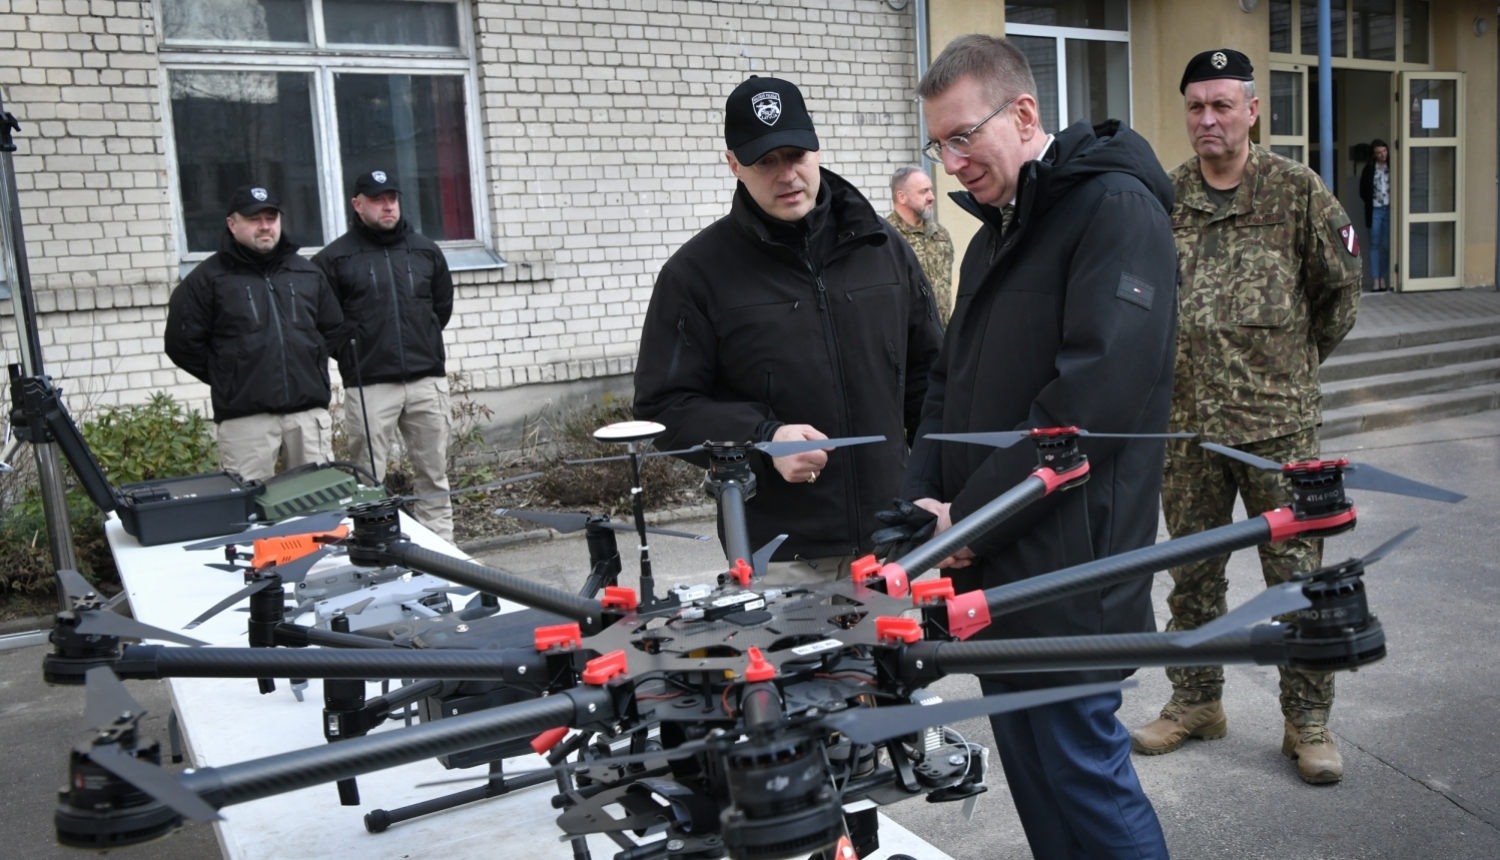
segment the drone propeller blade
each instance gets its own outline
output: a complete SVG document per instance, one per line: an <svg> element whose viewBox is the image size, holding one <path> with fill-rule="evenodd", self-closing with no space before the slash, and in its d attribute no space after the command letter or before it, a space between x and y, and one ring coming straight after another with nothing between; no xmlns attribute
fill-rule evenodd
<svg viewBox="0 0 1500 860"><path fill-rule="evenodd" d="M84 600L89 593L98 594L82 575L71 569L59 569L55 573L70 604Z"/></svg>
<svg viewBox="0 0 1500 860"><path fill-rule="evenodd" d="M185 817L197 822L211 822L222 818L215 809L196 794L183 787L173 776L155 765L140 760L111 745L93 747L89 754L91 761Z"/></svg>
<svg viewBox="0 0 1500 860"><path fill-rule="evenodd" d="M375 602L376 597L368 597L363 600L344 608L343 613L347 616L356 616L360 614L370 605Z"/></svg>
<svg viewBox="0 0 1500 860"><path fill-rule="evenodd" d="M636 455L643 459L668 456L678 456L703 451L705 446L701 445L695 445L688 448L665 451L657 451ZM632 455L624 454L604 457L573 460L564 460L565 465L575 465L608 462L625 461L631 459Z"/></svg>
<svg viewBox="0 0 1500 860"><path fill-rule="evenodd" d="M1293 581L1268 588L1255 597L1224 615L1197 629L1179 634L1173 640L1175 645L1186 648L1194 646L1226 634L1287 613L1309 607L1311 603L1303 592L1303 582Z"/></svg>
<svg viewBox="0 0 1500 860"><path fill-rule="evenodd" d="M1212 443L1200 443L1201 447L1267 471L1283 471L1283 465L1270 460L1225 446Z"/></svg>
<svg viewBox="0 0 1500 860"><path fill-rule="evenodd" d="M1352 489L1362 489L1409 496L1451 503L1456 503L1466 498L1464 495L1410 479L1364 464L1351 464L1344 467L1344 487Z"/></svg>
<svg viewBox="0 0 1500 860"><path fill-rule="evenodd" d="M873 744L933 727L981 716L1011 712L1091 696L1119 691L1134 686L1135 682L1111 682L1079 685L996 695L975 699L929 705L909 705L892 707L851 709L832 715L824 721L825 725L840 732L857 744Z"/></svg>
<svg viewBox="0 0 1500 860"><path fill-rule="evenodd" d="M999 431L997 432L967 433L945 434L929 434L922 438L933 440L986 445L999 448L1006 448L1011 447L1021 440L1030 436L1030 431Z"/></svg>
<svg viewBox="0 0 1500 860"><path fill-rule="evenodd" d="M83 717L84 729L94 731L107 731L125 714L130 714L132 719L139 718L145 710L129 693L110 668L106 666L96 666L86 671L85 708Z"/></svg>
<svg viewBox="0 0 1500 860"><path fill-rule="evenodd" d="M285 521L269 527L249 530L232 535L187 545L183 549L191 551L218 548L234 544L243 544L269 538L321 533L331 531L339 526L347 514L343 509L323 512L292 520Z"/></svg>
<svg viewBox="0 0 1500 860"><path fill-rule="evenodd" d="M1419 530L1421 526L1414 526L1398 534L1364 556L1361 560L1362 564L1369 565L1382 559Z"/></svg>
<svg viewBox="0 0 1500 860"><path fill-rule="evenodd" d="M273 580L264 579L253 583L232 594L219 602L186 625L183 629L193 629L205 622L229 607L270 586Z"/></svg>
<svg viewBox="0 0 1500 860"><path fill-rule="evenodd" d="M753 447L774 458L794 455L818 450L853 446L886 441L886 436L876 436L850 437L830 439L756 443Z"/></svg>
<svg viewBox="0 0 1500 860"><path fill-rule="evenodd" d="M754 552L751 559L753 574L756 578L763 577L766 573L769 564L774 553L785 540L790 536L782 533Z"/></svg>
<svg viewBox="0 0 1500 860"><path fill-rule="evenodd" d="M399 498L400 503L404 504L410 502L432 500L467 493L484 491L527 480L543 477L543 472L534 472L522 475L478 485L419 496L404 496Z"/></svg>
<svg viewBox="0 0 1500 860"><path fill-rule="evenodd" d="M331 548L325 547L286 563L263 569L262 574L275 573L285 584L296 584L302 582L313 567L332 552Z"/></svg>
<svg viewBox="0 0 1500 860"><path fill-rule="evenodd" d="M145 624L110 611L88 610L79 612L80 620L75 630L85 635L101 635L144 640L163 640L191 646L202 646L208 643Z"/></svg>
<svg viewBox="0 0 1500 860"><path fill-rule="evenodd" d="M453 594L459 596L468 596L476 593L478 589L462 586L444 586L442 587L430 587L423 590L427 593L444 593Z"/></svg>
<svg viewBox="0 0 1500 860"><path fill-rule="evenodd" d="M1080 430L1078 435L1100 438L1152 439L1194 438L1197 434L1185 432L1175 433L1100 433Z"/></svg>
<svg viewBox="0 0 1500 860"><path fill-rule="evenodd" d="M587 515L575 513L560 513L537 511L529 511L514 509L498 508L493 513L499 516L505 516L536 523L549 527L561 533L569 533L577 531L586 527L589 519Z"/></svg>
<svg viewBox="0 0 1500 860"><path fill-rule="evenodd" d="M710 539L710 536L647 526L646 531L653 534L705 541ZM608 521L599 524L605 527L619 532L635 532L636 528L632 523Z"/></svg>
<svg viewBox="0 0 1500 860"><path fill-rule="evenodd" d="M205 563L204 566L218 570L232 573L236 573L248 571L250 569L244 566L227 563Z"/></svg>

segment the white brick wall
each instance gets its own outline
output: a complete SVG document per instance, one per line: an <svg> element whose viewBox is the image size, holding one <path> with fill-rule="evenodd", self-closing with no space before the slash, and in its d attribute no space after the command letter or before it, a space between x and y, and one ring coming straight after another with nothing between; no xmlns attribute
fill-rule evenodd
<svg viewBox="0 0 1500 860"><path fill-rule="evenodd" d="M451 369L467 370L482 389L628 373L633 368L638 332L659 266L683 241L726 212L734 182L723 161L722 104L728 93L751 72L787 77L799 84L818 125L825 165L859 185L883 213L889 206L886 180L893 168L916 158L911 7L895 12L881 0L511 0L471 0L486 176L494 246L512 265L501 272L460 272L454 318L446 334ZM177 249L173 233L151 4L102 0L0 0L0 80L7 106L25 125L16 162L48 370L97 402L137 401L162 388L198 405L206 402L206 388L172 367L160 350L166 299L176 280ZM15 336L8 303L0 303L0 344L14 361Z"/></svg>

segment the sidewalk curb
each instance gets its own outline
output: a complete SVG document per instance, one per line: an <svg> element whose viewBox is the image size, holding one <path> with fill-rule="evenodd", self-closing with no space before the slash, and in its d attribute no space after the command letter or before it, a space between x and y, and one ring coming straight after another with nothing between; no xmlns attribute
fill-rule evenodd
<svg viewBox="0 0 1500 860"><path fill-rule="evenodd" d="M483 538L458 544L460 550L470 555L478 555L517 545L544 542L563 539L582 539L586 533L582 530L573 533L563 534L551 529L539 529L514 534ZM706 503L646 514L647 525L665 525L683 521L707 519L717 516L716 504Z"/></svg>
<svg viewBox="0 0 1500 860"><path fill-rule="evenodd" d="M51 615L28 618L22 618L5 621L0 621L0 636L10 634L21 633L39 630L48 630L52 627L54 619Z"/></svg>

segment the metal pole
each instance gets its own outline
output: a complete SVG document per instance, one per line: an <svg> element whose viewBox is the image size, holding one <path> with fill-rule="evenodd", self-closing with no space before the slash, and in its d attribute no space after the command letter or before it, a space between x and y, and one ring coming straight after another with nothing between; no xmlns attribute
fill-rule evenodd
<svg viewBox="0 0 1500 860"><path fill-rule="evenodd" d="M927 0L916 0L913 4L915 26L914 30L915 46L916 77L918 85L927 72L929 61L929 41ZM927 127L921 98L917 96L914 100L917 117L917 139L915 163L924 165L931 179L936 182L936 165L922 157L922 148L927 144Z"/></svg>
<svg viewBox="0 0 1500 860"><path fill-rule="evenodd" d="M24 238L24 230L12 155L16 148L11 133L20 130L20 125L0 101L0 186L0 219L3 223L6 273L11 286L19 341L19 353L22 376L39 378L45 374ZM59 450L53 441L33 441L33 449L36 460L43 511L47 526L49 545L55 569L78 569L77 555L73 543ZM44 433L40 426L33 432ZM59 592L60 601L67 599Z"/></svg>
<svg viewBox="0 0 1500 860"><path fill-rule="evenodd" d="M1331 55L1332 48L1331 35L1331 9L1330 0L1318 0L1319 111L1320 135L1320 174L1326 186L1331 192L1334 188L1334 160L1333 97Z"/></svg>

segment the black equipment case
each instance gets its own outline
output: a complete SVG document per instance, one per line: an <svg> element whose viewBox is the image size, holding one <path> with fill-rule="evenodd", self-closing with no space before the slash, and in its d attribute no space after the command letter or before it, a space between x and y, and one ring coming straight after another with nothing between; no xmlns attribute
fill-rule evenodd
<svg viewBox="0 0 1500 860"><path fill-rule="evenodd" d="M141 545L148 546L221 536L244 530L255 520L255 500L265 487L258 481L245 481L235 472L219 472L192 476L148 481L124 485L117 489L117 512L127 533L135 537Z"/></svg>

